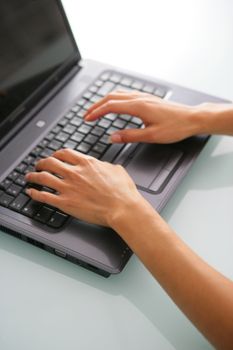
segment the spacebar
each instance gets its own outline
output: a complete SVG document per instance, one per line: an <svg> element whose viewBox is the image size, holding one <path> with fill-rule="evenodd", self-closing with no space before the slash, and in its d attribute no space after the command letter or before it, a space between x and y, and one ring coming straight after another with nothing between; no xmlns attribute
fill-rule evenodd
<svg viewBox="0 0 233 350"><path fill-rule="evenodd" d="M120 152L125 146L125 144L112 144L111 146L103 156L101 159L102 161L113 162L113 161Z"/></svg>

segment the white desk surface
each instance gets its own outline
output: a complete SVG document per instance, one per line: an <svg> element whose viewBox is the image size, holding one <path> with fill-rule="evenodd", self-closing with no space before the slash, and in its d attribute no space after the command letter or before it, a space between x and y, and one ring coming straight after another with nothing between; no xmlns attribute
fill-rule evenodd
<svg viewBox="0 0 233 350"><path fill-rule="evenodd" d="M184 350L211 349L210 345L182 314L136 257L134 255L121 274L105 279L30 245L5 234L0 233L0 350L60 350L71 349L90 350L94 349L129 350L165 350L175 349ZM156 0L133 1L127 0L111 1L107 0L89 1L63 0L83 57L93 58L145 73L233 100L233 23L232 19L233 3L227 0L160 1ZM213 137L208 144L162 213L165 219L194 250L210 264L229 277L233 278L233 261L232 257L233 243L233 137Z"/></svg>

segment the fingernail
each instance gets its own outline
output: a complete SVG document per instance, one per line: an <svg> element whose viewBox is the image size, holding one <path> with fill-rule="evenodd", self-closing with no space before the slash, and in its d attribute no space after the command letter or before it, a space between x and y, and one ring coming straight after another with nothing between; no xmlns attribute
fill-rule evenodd
<svg viewBox="0 0 233 350"><path fill-rule="evenodd" d="M30 197L31 195L31 189L26 189L26 195L27 193Z"/></svg>
<svg viewBox="0 0 233 350"><path fill-rule="evenodd" d="M115 133L111 135L110 138L110 142L115 143L121 143L122 142L122 138L120 134L116 133Z"/></svg>
<svg viewBox="0 0 233 350"><path fill-rule="evenodd" d="M90 120L90 114L89 114L84 117L84 118L86 121Z"/></svg>

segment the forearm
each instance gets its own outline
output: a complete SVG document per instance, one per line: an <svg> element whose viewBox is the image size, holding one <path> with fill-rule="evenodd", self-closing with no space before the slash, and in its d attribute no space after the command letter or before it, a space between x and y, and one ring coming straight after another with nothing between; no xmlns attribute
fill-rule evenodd
<svg viewBox="0 0 233 350"><path fill-rule="evenodd" d="M196 133L200 133L229 135L233 135L233 104L204 104L196 107L192 116L191 117L191 121L196 127Z"/></svg>
<svg viewBox="0 0 233 350"><path fill-rule="evenodd" d="M182 242L179 238L153 209L148 203L143 200L130 206L128 210L123 210L113 219L112 224L113 227L129 245L161 285L180 308L199 329L217 348L232 349L233 339L233 283L217 272L202 260Z"/></svg>

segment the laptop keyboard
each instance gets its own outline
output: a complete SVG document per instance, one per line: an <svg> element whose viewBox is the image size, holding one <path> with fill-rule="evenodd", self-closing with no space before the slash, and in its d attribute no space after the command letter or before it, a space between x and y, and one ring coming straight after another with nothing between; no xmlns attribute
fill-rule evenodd
<svg viewBox="0 0 233 350"><path fill-rule="evenodd" d="M26 194L25 190L29 187L33 187L43 191L54 192L52 189L32 184L27 184L24 178L26 173L33 171L35 165L38 160L50 156L57 150L64 148L69 148L89 155L99 159L112 162L125 145L119 144L109 144L108 139L111 134L122 129L138 128L142 127L142 122L138 117L127 115L119 115L112 113L106 115L102 118L94 122L85 122L83 117L89 107L94 103L98 101L113 90L120 89L131 91L136 90L153 94L159 97L164 98L167 92L166 88L139 80L114 72L107 71L102 74L88 89L83 95L61 119L45 137L26 157L0 184L0 206L6 207L17 212L55 229L61 228L70 217L56 208L31 200Z"/></svg>

